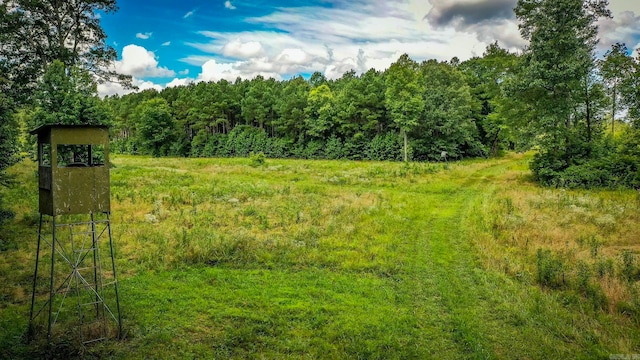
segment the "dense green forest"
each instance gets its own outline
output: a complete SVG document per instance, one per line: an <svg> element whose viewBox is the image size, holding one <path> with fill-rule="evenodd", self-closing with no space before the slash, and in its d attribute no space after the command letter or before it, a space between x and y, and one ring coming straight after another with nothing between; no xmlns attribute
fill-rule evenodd
<svg viewBox="0 0 640 360"><path fill-rule="evenodd" d="M428 161L469 157L497 156L504 150L541 149L532 166L536 177L544 184L566 186L639 186L637 130L632 126L638 117L638 94L636 84L640 75L640 58L633 58L624 44L615 44L601 60L582 42L575 42L576 52L562 53L544 47L538 55L533 47L521 54L513 54L495 44L490 45L483 55L463 62L427 60L419 63L403 55L384 72L372 69L362 74L352 71L335 80L328 80L320 73L315 73L307 80L299 76L284 82L259 77L249 80L202 82L158 91L148 90L123 96L108 97L103 101L113 130L113 148L116 152L162 156L221 157L247 156L252 152L263 153L268 157L386 160L403 160L406 140L408 159L420 161ZM564 64L564 68L553 74L554 64ZM543 73L540 66L549 66ZM568 74L573 76L559 83Z"/></svg>

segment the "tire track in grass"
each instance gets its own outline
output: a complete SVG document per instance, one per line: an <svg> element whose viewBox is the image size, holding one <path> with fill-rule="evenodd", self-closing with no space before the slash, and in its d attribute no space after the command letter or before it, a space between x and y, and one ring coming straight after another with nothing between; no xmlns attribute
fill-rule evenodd
<svg viewBox="0 0 640 360"><path fill-rule="evenodd" d="M465 205L472 199L457 194L453 196L439 195L430 195L426 200L437 205L420 214L419 210L413 212L421 215L412 220L414 236L412 275L413 281L406 282L405 286L413 287L414 305L421 313L417 320L425 332L418 335L417 342L432 348L431 355L437 358L494 358L477 318L478 295L473 292L475 279L473 279L474 261L469 251L460 245L460 224ZM416 209L424 207L423 203L414 201L410 206ZM436 304L425 307L424 298L430 298Z"/></svg>
<svg viewBox="0 0 640 360"><path fill-rule="evenodd" d="M397 234L403 238L405 257L405 264L394 285L394 291L397 298L396 305L399 306L398 314L412 314L411 346L415 347L416 353L420 354L420 358L445 359L458 359L464 356L458 345L449 335L449 324L452 320L450 312L442 303L441 294L438 288L438 280L433 271L433 265L424 259L424 235L422 229L433 221L433 217L422 217L418 219L406 219L411 226L404 225L399 229ZM400 196L396 195L398 200L414 207L415 196L408 194L404 194Z"/></svg>
<svg viewBox="0 0 640 360"><path fill-rule="evenodd" d="M499 190L500 186L492 179L513 165L514 160L507 159L490 166L479 169L462 178L451 178L442 182L458 184L453 191L412 198L407 196L408 204L412 209L415 241L413 261L423 262L412 276L429 279L424 283L435 288L429 291L440 301L434 308L446 314L439 316L446 334L456 346L455 351L448 350L436 358L458 358L481 359L508 358L592 358L603 357L613 350L606 350L592 330L581 328L580 324L607 321L602 318L594 319L589 315L577 312L562 305L554 294L546 294L536 287L510 281L499 274L483 268L476 253L477 249L469 237L470 217L477 205Z"/></svg>
<svg viewBox="0 0 640 360"><path fill-rule="evenodd" d="M471 358L491 359L495 357L486 338L486 334L479 320L479 312L483 310L483 305L478 292L476 291L477 283L475 276L476 263L470 247L463 239L461 227L464 211L471 202L476 194L464 191L464 197L459 193L452 197L450 201L443 200L437 208L438 213L429 230L428 242L423 249L425 260L430 264L436 278L438 291L441 295L442 306L448 310L450 315L449 329L451 338L459 345L463 354Z"/></svg>
<svg viewBox="0 0 640 360"><path fill-rule="evenodd" d="M424 305L418 300L424 297L431 297L437 300L437 305L430 308L432 311L423 315L418 321L433 325L434 322L440 322L437 326L446 340L440 339L437 349L442 352L430 354L438 358L467 358L488 359L497 358L481 320L486 315L488 304L481 298L487 289L479 289L478 272L478 262L474 255L471 243L466 239L462 224L469 209L482 194L475 185L483 179L483 175L509 162L500 162L492 166L481 168L465 177L461 183L455 180L448 181L458 183L453 192L432 193L419 197L411 196L406 199L412 209L411 213L416 215L411 219L414 244L413 249L413 277L423 282L414 289L415 306L424 310ZM431 338L417 340L429 347L435 339ZM406 286L417 286L409 283Z"/></svg>

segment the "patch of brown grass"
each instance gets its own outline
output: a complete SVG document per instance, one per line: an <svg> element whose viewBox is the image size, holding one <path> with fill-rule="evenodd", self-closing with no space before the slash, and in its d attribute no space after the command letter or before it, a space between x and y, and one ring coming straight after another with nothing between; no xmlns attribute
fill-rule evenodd
<svg viewBox="0 0 640 360"><path fill-rule="evenodd" d="M640 255L640 227L638 223L640 216L639 195L634 190L622 191L544 189L530 182L526 175L527 169L513 169L502 174L492 181L495 186L493 196L487 196L478 211L477 220L476 243L482 253L481 257L487 266L515 276L523 276L535 281L537 271L536 256L538 249L550 250L563 261L563 273L571 284L577 284L579 261L588 264L592 274L590 283L601 288L608 300L609 311L613 312L619 303L632 301L633 292L629 289L635 285L621 278L621 254L626 250ZM609 260L613 263L613 276L596 277L597 267Z"/></svg>

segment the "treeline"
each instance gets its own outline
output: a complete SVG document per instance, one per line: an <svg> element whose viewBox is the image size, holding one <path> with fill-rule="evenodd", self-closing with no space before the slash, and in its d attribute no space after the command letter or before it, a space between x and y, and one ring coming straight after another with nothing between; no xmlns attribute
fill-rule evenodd
<svg viewBox="0 0 640 360"><path fill-rule="evenodd" d="M429 60L417 63L404 54L384 72L372 69L360 75L351 71L334 81L316 72L307 80L299 76L285 81L257 77L250 80L203 82L158 91L152 90L104 99L112 124L113 150L121 153L200 157L233 157L262 152L268 157L286 158L380 160L411 160L424 161L471 157L498 156L502 150L523 150L535 147L540 150L531 166L536 179L547 185L578 187L640 186L640 154L638 137L640 58L633 58L624 44L615 44L600 61L595 59L593 42L567 35L565 41L574 47L569 53L541 47L535 52L532 47L521 54L513 54L495 44L490 45L482 56L462 62ZM531 34L532 43L540 40ZM541 65L549 67L540 72Z"/></svg>
<svg viewBox="0 0 640 360"><path fill-rule="evenodd" d="M0 58L13 61L0 61L0 118L4 127L14 128L17 121L25 130L46 124L109 124L112 130L113 151L122 153L196 157L247 156L252 152L274 157L424 161L496 156L503 150L538 149L531 167L535 179L545 185L571 187L607 187L628 186L640 188L640 56L634 57L624 44L614 44L600 60L596 55L599 18L611 16L605 0L519 0L515 10L521 34L530 44L516 55L493 43L482 56L464 60L414 62L406 53L384 71L370 70L360 75L351 70L333 81L320 74L281 81L259 77L234 81L202 82L157 91L150 90L98 99L95 79L106 77L89 66L95 54L74 54L55 47L66 42L47 40L52 49L29 48L22 43L24 26L11 26L1 32L0 41ZM18 1L26 12L0 6L0 16L8 20L49 14L31 1ZM0 162L0 184L6 182L4 169L14 161L16 133L7 131L0 153L8 161ZM22 59L25 50L45 56L27 74ZM33 23L33 34L49 34L42 29L55 29L44 21ZM79 14L60 14L75 26L83 25L73 20L84 13L81 8L71 8ZM102 53L104 62L113 61L115 53L108 48Z"/></svg>
<svg viewBox="0 0 640 360"><path fill-rule="evenodd" d="M315 73L307 80L299 76L285 81L277 81L259 76L250 80L203 82L158 91L148 90L123 96L108 97L104 99L112 114L113 150L124 153L199 157L246 156L251 152L262 152L268 157L388 160L402 160L404 153L404 137L406 133L408 158L415 160L440 160L444 151L449 158L477 157L497 154L500 149L514 146L518 141L510 136L490 114L494 112L492 103L500 96L500 83L518 57L492 44L484 56L460 63L455 59L449 62L426 61L419 64L404 55L385 72L372 69L360 75L351 70L337 80L329 80L319 73Z"/></svg>

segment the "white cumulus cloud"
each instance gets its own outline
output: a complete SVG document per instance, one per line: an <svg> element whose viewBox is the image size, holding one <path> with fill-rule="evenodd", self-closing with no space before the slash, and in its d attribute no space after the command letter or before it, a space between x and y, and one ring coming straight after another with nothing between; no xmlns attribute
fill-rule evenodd
<svg viewBox="0 0 640 360"><path fill-rule="evenodd" d="M195 80L188 78L174 78L173 80L166 84L165 88L173 87L184 86L189 84L193 82Z"/></svg>
<svg viewBox="0 0 640 360"><path fill-rule="evenodd" d="M202 65L202 71L200 75L199 74L199 79L205 81L217 81L221 79L225 79L231 81L240 76L240 72L235 69L232 64L226 63L219 63L212 59L213 60L209 60Z"/></svg>
<svg viewBox="0 0 640 360"><path fill-rule="evenodd" d="M307 63L312 60L312 56L307 53L301 49L295 49L287 48L282 51L275 59L277 63L288 65L299 65Z"/></svg>
<svg viewBox="0 0 640 360"><path fill-rule="evenodd" d="M280 81L283 78L277 73L272 70L272 65L264 61L264 59L254 59L247 61L231 63L218 63L214 58L205 62L202 66L202 73L198 76L197 81L212 81L216 82L222 79L229 81L233 81L237 78L250 79L260 75L266 78L273 78Z"/></svg>
<svg viewBox="0 0 640 360"><path fill-rule="evenodd" d="M121 84L117 83L106 82L98 85L98 93L100 97L110 96L115 94L122 95L128 94L133 92L145 90L150 89L155 89L156 91L160 91L163 89L160 85L153 82L140 79L134 77L132 80L132 84L138 88L138 90L129 89L125 89Z"/></svg>
<svg viewBox="0 0 640 360"><path fill-rule="evenodd" d="M634 46L640 41L640 12L637 16L634 11L625 11L613 16L613 18L600 20L599 24L600 38L599 49L602 53L610 49L612 45L618 42L625 43L632 51Z"/></svg>
<svg viewBox="0 0 640 360"><path fill-rule="evenodd" d="M222 48L222 54L227 57L244 58L252 58L264 56L265 52L260 42L256 41L251 41L244 43L237 39L234 40L229 42Z"/></svg>
<svg viewBox="0 0 640 360"><path fill-rule="evenodd" d="M236 8L231 2L230 0L226 0L224 4L225 8L226 8L230 10L235 10Z"/></svg>
<svg viewBox="0 0 640 360"><path fill-rule="evenodd" d="M244 20L271 30L229 32L217 31L199 31L209 41L193 42L186 44L207 54L188 54L180 60L193 65L202 65L211 60L215 60L217 65L225 64L228 75L232 69L243 78L250 78L258 73L272 74L274 78L287 78L298 74L322 71L327 77L337 78L350 69L360 73L372 68L383 71L404 52L419 61L426 59L449 60L455 56L463 60L482 54L487 45L495 41L492 35L498 33L511 41L500 41L514 45L519 37L516 24L511 27L502 25L492 33L485 27L481 40L475 33L457 30L448 26L436 28L424 18L431 8L431 4L422 0L372 2L365 0L337 1L334 7L309 6L293 7L281 7L264 16L248 18Z"/></svg>
<svg viewBox="0 0 640 360"><path fill-rule="evenodd" d="M175 72L165 67L159 67L154 53L141 46L131 44L124 47L122 53L122 59L115 62L115 70L120 73L134 76L139 78L146 77L171 77L175 76Z"/></svg>

